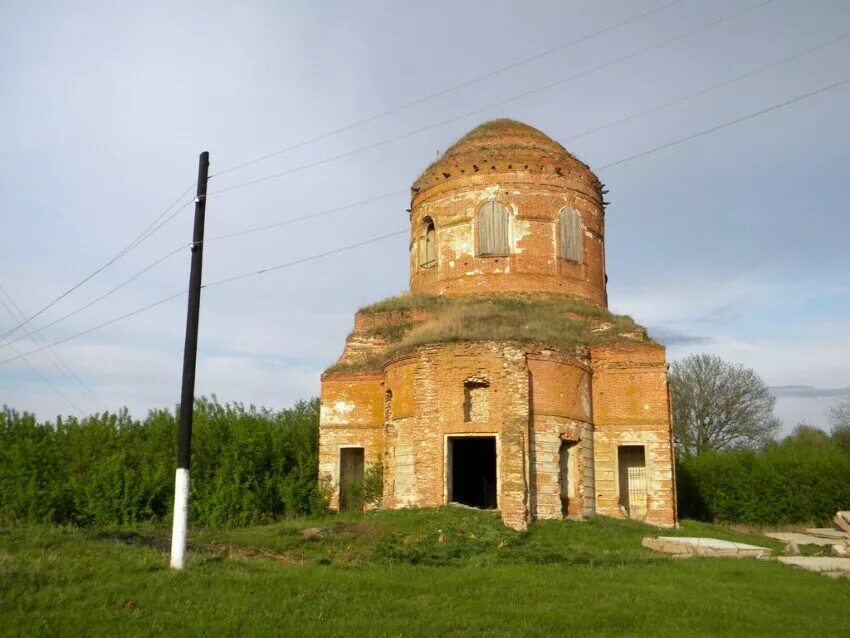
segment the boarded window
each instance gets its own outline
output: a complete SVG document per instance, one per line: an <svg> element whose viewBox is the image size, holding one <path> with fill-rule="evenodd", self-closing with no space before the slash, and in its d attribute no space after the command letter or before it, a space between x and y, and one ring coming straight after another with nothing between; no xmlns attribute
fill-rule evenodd
<svg viewBox="0 0 850 638"><path fill-rule="evenodd" d="M420 234L419 245L419 267L430 267L436 264L437 257L436 234L434 222L429 218L424 219L422 225L422 230Z"/></svg>
<svg viewBox="0 0 850 638"><path fill-rule="evenodd" d="M465 422L478 422L483 423L489 421L489 413L488 396L489 386L486 382L478 381L467 381L464 385L464 418Z"/></svg>
<svg viewBox="0 0 850 638"><path fill-rule="evenodd" d="M509 233L510 215L508 210L503 204L496 202L487 202L478 211L478 229L479 255L509 255Z"/></svg>
<svg viewBox="0 0 850 638"><path fill-rule="evenodd" d="M560 248L560 256L562 259L581 263L582 259L582 239L583 231L580 213L568 207L561 209L559 216Z"/></svg>

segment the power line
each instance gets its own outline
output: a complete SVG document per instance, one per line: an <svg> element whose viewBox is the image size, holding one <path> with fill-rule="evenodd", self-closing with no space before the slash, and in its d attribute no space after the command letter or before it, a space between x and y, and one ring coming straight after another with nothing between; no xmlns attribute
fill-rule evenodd
<svg viewBox="0 0 850 638"><path fill-rule="evenodd" d="M727 127L744 122L753 118L850 83L850 77L774 105L685 137L675 140L608 164L597 167L592 170L600 171L700 137ZM310 261L376 242L385 239L410 232L408 228L325 252L281 264L204 284L204 288L216 286ZM50 344L55 346L66 342L155 307L184 295L187 291L182 291L138 309L105 322ZM45 349L37 348L21 355L0 361L0 366Z"/></svg>
<svg viewBox="0 0 850 638"><path fill-rule="evenodd" d="M30 353L23 354L13 345L10 346L16 354L16 359L22 359L26 365L42 379L46 385L52 389L56 394L72 407L72 408L78 415L82 416L85 412L65 394L60 390L27 358ZM3 303L7 310L11 315L11 310Z"/></svg>
<svg viewBox="0 0 850 638"><path fill-rule="evenodd" d="M224 174L324 139L384 117L503 73L528 63L548 56L660 12L683 2L685 0L675 0L628 19L497 69L404 104L271 153L220 171L211 177ZM170 205L124 248L110 260L54 299L31 316L27 317L27 321L34 319L128 253L144 241L189 204L187 203L157 227L153 228L161 218L186 195L195 185L191 184L177 198L174 202ZM5 337L13 333L22 327L22 322L0 336ZM326 161L332 161L340 157L335 157ZM216 191L211 194L224 191Z"/></svg>
<svg viewBox="0 0 850 638"><path fill-rule="evenodd" d="M380 195L341 206L320 211L264 225L207 238L200 243L206 244L212 242L276 228L298 222L316 218L395 196L407 193L407 189ZM129 278L94 299L56 319L37 328L40 331L58 324L98 303L131 283L150 270L177 254L185 248L191 247L192 243L181 245L152 262ZM11 339L6 338L6 345L0 345L0 349L11 344L26 338L26 335L20 335Z"/></svg>
<svg viewBox="0 0 850 638"><path fill-rule="evenodd" d="M707 88L595 128L572 136L568 140L591 134L648 113L654 112L752 76L811 53L848 38L850 34L846 34L784 58L780 60L739 75ZM323 216L390 197L407 193L406 189L380 195L348 204L281 221L207 238L204 243L241 236ZM50 323L43 325L39 330L55 325L88 308L134 281L143 274L182 250L186 246L182 245L150 264L130 278L95 299ZM693 138L689 137L668 144L674 145ZM17 342L25 337L21 336L11 340L7 344ZM609 164L595 170L602 170L616 164ZM625 158L618 163L626 162L633 158ZM667 146L644 152L647 154ZM791 102L810 96L806 95L795 99ZM695 136L699 136L712 131L706 131ZM783 104L771 108L779 108ZM760 112L747 118L756 116Z"/></svg>
<svg viewBox="0 0 850 638"><path fill-rule="evenodd" d="M682 3L685 0L674 0L649 11L544 51L454 85L439 91L413 100L404 104L376 114L322 134L245 162L233 166L215 173L211 178L231 172L280 155L353 129L461 89L493 77L587 41L624 26L628 25Z"/></svg>
<svg viewBox="0 0 850 638"><path fill-rule="evenodd" d="M202 286L204 288L216 286L281 269L328 256L333 255L380 241L392 237L409 233L410 229L403 229L343 247L327 251L292 261L253 271L211 282Z"/></svg>
<svg viewBox="0 0 850 638"><path fill-rule="evenodd" d="M122 288L128 285L150 270L186 248L191 246L191 244L186 245L184 244L159 258L138 272L128 279L114 287L105 293L70 312L48 323L44 324L37 328L37 331L41 331L60 323L78 314L113 294ZM25 335L20 335L12 339L6 338L6 345L15 343L25 338ZM0 346L1 350L5 346Z"/></svg>
<svg viewBox="0 0 850 638"><path fill-rule="evenodd" d="M656 152L745 121L850 83L850 77L842 80L749 114L674 141L663 144L623 159L592 169L600 171ZM280 269L349 250L394 236L409 233L408 228L350 245L274 266L230 277L206 284L203 287L211 287ZM79 337L155 307L186 294L186 290L175 294L88 329L52 343L54 346ZM45 349L39 348L26 353L0 361L0 365L19 359Z"/></svg>
<svg viewBox="0 0 850 638"><path fill-rule="evenodd" d="M850 83L850 77L843 80L790 99L783 102L766 108L685 137L670 142L633 155L598 167L592 170L604 170L665 149L697 138L719 130L742 122L824 92Z"/></svg>
<svg viewBox="0 0 850 638"><path fill-rule="evenodd" d="M205 288L217 286L241 279L296 265L370 244L395 236L408 233L410 229L404 229L342 247L259 270L245 273L209 283L201 287ZM55 346L80 337L168 302L187 294L188 290L184 290L127 313L62 339L55 341L48 346L40 347L7 359L0 361L1 365L20 359L43 350L51 346Z"/></svg>
<svg viewBox="0 0 850 638"><path fill-rule="evenodd" d="M54 365L60 373L76 381L83 391L84 394L92 401L107 410L108 408L101 398L84 382L53 347L48 346L48 354L51 358ZM0 302L15 322L26 315L5 288L0 284ZM31 324L25 324L24 329L26 333L35 343L39 342L48 345L45 339L39 334L38 330L30 331L27 326ZM3 297L11 304L12 308L7 304ZM11 345L8 341L6 345Z"/></svg>
<svg viewBox="0 0 850 638"><path fill-rule="evenodd" d="M114 263L133 250L178 213L188 206L189 201L176 211L164 222L153 229L154 225L172 209L194 186L194 184L188 188L136 237L112 258L44 306L37 312L27 317L23 321L1 335L0 339L4 339L15 332L20 328L40 315Z"/></svg>
<svg viewBox="0 0 850 638"><path fill-rule="evenodd" d="M800 58L848 38L850 34L845 34L841 36L800 52L796 53L764 66L752 70L682 97L632 114L622 118L588 130L564 138L565 142L572 141L601 131L614 126L633 120L637 118L669 107L710 92L766 71L796 59Z"/></svg>
<svg viewBox="0 0 850 638"><path fill-rule="evenodd" d="M756 4L714 21L625 55L613 60L533 89L459 115L374 143L359 147L352 150L309 163L212 191L208 195L214 195L250 186L355 155L365 151L377 148L466 118L529 96L543 92L570 81L587 75L635 57L642 54L665 46L750 12L773 1L774 0L763 0Z"/></svg>
<svg viewBox="0 0 850 638"><path fill-rule="evenodd" d="M409 189L404 189L362 200L341 206L321 211L260 226L253 227L234 232L206 238L203 243L207 244L211 242L236 237L280 227L294 223L324 216L391 197L408 193Z"/></svg>

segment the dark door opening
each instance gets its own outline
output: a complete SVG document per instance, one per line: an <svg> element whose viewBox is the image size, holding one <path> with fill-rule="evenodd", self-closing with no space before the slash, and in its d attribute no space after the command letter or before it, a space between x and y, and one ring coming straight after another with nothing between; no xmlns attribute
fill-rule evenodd
<svg viewBox="0 0 850 638"><path fill-rule="evenodd" d="M492 436L474 437L449 437L448 442L449 469L448 484L449 501L483 509L497 509L496 461L496 439Z"/></svg>
<svg viewBox="0 0 850 638"><path fill-rule="evenodd" d="M361 510L363 506L364 452L364 448L340 448L340 511Z"/></svg>
<svg viewBox="0 0 850 638"><path fill-rule="evenodd" d="M561 507L562 516L567 517L569 514L569 506L570 496L575 493L576 486L571 484L572 478L572 467L575 462L573 448L577 443L570 441L561 441L559 452L559 480Z"/></svg>
<svg viewBox="0 0 850 638"><path fill-rule="evenodd" d="M645 451L644 446L634 445L618 446L618 454L620 503L629 518L642 520L646 514L646 474Z"/></svg>

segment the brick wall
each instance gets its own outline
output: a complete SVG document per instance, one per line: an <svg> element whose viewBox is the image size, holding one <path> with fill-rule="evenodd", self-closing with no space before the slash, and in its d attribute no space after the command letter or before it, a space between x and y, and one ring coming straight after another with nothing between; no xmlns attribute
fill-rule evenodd
<svg viewBox="0 0 850 638"><path fill-rule="evenodd" d="M594 450L596 473L596 508L598 513L616 517L625 516L621 510L618 459L618 447L629 445L643 446L645 451L647 486L646 521L667 527L676 523L672 436L667 385L667 368L663 347L633 349L591 349L591 362L593 370L592 392L594 416Z"/></svg>
<svg viewBox="0 0 850 638"><path fill-rule="evenodd" d="M410 290L415 293L462 294L504 292L542 292L571 294L606 306L604 251L604 213L601 183L588 168L540 131L518 122L499 120L481 125L452 147L419 177L412 189L411 216ZM478 248L477 214L482 204L493 201L503 204L510 213L509 255L501 257L480 256ZM568 206L579 213L583 229L581 261L577 263L560 259L559 210ZM419 240L425 229L425 219L434 222L437 241L437 264L420 267Z"/></svg>

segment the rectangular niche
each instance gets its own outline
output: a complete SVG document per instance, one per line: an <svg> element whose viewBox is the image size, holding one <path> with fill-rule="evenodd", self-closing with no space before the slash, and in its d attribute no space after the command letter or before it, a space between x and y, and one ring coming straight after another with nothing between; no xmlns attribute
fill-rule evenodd
<svg viewBox="0 0 850 638"><path fill-rule="evenodd" d="M464 422L485 423L489 421L489 385L486 381L476 380L469 380L464 383Z"/></svg>

